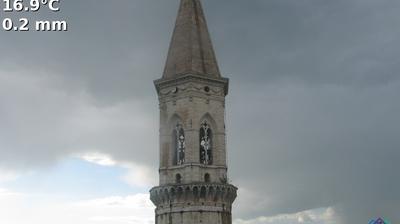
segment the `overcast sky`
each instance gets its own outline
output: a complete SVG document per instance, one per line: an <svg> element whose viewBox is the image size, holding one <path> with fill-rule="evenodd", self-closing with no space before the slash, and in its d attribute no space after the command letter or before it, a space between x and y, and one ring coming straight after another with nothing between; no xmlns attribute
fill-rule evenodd
<svg viewBox="0 0 400 224"><path fill-rule="evenodd" d="M224 76L231 79L230 93L227 98L227 116L229 173L232 181L240 189L234 210L234 224L333 224L368 223L371 219L382 217L394 223L400 223L400 43L400 1L396 0L218 0L202 0L221 71ZM153 223L153 207L148 198L148 188L157 183L158 147L158 101L152 81L161 77L178 6L178 0L159 1L153 0L67 0L61 2L61 13L52 13L45 10L23 16L32 19L66 19L69 25L69 32L0 32L0 223L15 224L31 223L122 224ZM22 16L1 11L0 18Z"/></svg>

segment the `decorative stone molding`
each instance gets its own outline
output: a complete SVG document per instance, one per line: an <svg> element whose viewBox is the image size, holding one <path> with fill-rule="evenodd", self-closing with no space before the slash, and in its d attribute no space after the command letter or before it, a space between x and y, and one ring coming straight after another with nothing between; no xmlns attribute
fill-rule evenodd
<svg viewBox="0 0 400 224"><path fill-rule="evenodd" d="M207 183L199 183L195 184L183 184L171 185L155 187L150 190L150 198L157 208L168 207L173 204L186 203L192 203L195 205L201 203L202 205L209 204L218 204L229 207L233 203L236 198L237 194L237 188L234 186L229 184Z"/></svg>
<svg viewBox="0 0 400 224"><path fill-rule="evenodd" d="M229 79L225 78L215 78L205 77L201 75L189 74L183 74L185 75L180 75L173 79L166 79L162 78L155 81L154 82L156 89L160 96L162 96L161 91L163 89L168 89L167 93L168 92L172 93L175 89L174 88L178 85L187 84L185 83L195 82L202 85L201 89L202 88L211 84L214 86L217 86L222 87L224 95L228 94L229 83Z"/></svg>
<svg viewBox="0 0 400 224"><path fill-rule="evenodd" d="M227 167L226 166L216 165L206 165L199 163L186 163L179 166L159 167L159 171L174 170L180 170L189 167L197 167L211 169L222 169L226 171L227 169Z"/></svg>
<svg viewBox="0 0 400 224"><path fill-rule="evenodd" d="M160 96L166 96L174 94L178 94L183 93L188 91L192 91L205 92L204 87L205 89L205 85L204 84L200 84L189 83L185 84L184 84L177 87L168 87L160 90ZM206 86L208 91L207 94L212 94L217 95L224 96L224 92L223 88L219 87Z"/></svg>

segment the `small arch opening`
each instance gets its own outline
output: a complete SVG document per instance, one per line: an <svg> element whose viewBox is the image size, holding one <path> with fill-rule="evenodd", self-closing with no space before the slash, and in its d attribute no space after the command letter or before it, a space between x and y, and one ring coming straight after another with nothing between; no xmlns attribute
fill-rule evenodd
<svg viewBox="0 0 400 224"><path fill-rule="evenodd" d="M206 198L206 190L207 192L206 187L202 186L204 187L201 187L200 194L200 198L204 198L202 199Z"/></svg>
<svg viewBox="0 0 400 224"><path fill-rule="evenodd" d="M182 187L179 187L177 191L177 196L178 200L181 200L184 194L184 192Z"/></svg>
<svg viewBox="0 0 400 224"><path fill-rule="evenodd" d="M204 176L204 180L206 183L210 183L211 182L210 178L210 174L208 173L207 172Z"/></svg>
<svg viewBox="0 0 400 224"><path fill-rule="evenodd" d="M179 184L182 183L182 176L180 174L176 174L175 179L175 183Z"/></svg>

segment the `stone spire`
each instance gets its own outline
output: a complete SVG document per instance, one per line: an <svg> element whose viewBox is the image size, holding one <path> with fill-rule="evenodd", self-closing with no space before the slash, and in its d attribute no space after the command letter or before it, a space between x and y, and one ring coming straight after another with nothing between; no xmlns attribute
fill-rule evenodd
<svg viewBox="0 0 400 224"><path fill-rule="evenodd" d="M174 31L172 38L165 68L162 79L172 79L184 75L192 74L193 75L199 75L210 78L219 78L221 77L206 22L200 0L181 0L180 7Z"/></svg>

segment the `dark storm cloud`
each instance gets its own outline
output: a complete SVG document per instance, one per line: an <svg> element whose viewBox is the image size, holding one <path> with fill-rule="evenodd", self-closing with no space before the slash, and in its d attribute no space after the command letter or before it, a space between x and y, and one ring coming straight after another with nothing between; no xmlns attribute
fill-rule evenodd
<svg viewBox="0 0 400 224"><path fill-rule="evenodd" d="M400 199L396 189L400 186L397 175L400 143L397 136L400 132L398 115L400 111L400 106L397 99L400 95L399 73L400 48L397 43L400 36L400 30L395 28L400 21L398 14L400 3L393 1L257 1L238 7L242 1L234 1L217 14L217 7L210 7L214 13L209 16L217 21L216 25L211 27L217 35L217 48L226 53L220 60L224 70L232 77L230 120L230 134L231 164L243 164L243 166L230 166L239 183L258 193L256 197L237 206L241 208L253 204L260 205L250 207L248 216L265 214L288 213L311 208L334 206L345 223L363 223L375 216L385 216L393 220L399 220L398 208ZM220 18L231 18L230 24ZM256 108L251 110L241 108Z"/></svg>
<svg viewBox="0 0 400 224"><path fill-rule="evenodd" d="M62 1L60 14L51 13L44 10L38 14L28 14L28 18L40 19L54 18L67 20L69 25L69 33L50 33L36 32L24 33L2 32L2 38L7 45L1 45L1 51L3 52L2 65L7 67L7 64L35 69L40 68L56 75L62 74L64 79L69 82L71 86L80 85L106 100L116 101L134 96L143 97L149 96L154 87L150 85L142 85L141 81L151 82L158 77L161 72L173 25L177 3L162 3L154 1L120 1L113 3L106 1L95 1L91 0L83 1L69 0L71 1Z"/></svg>
<svg viewBox="0 0 400 224"><path fill-rule="evenodd" d="M226 52L226 57L219 57L226 72L237 79L243 79L254 83L262 80L267 82L278 79L287 79L303 81L307 83L326 83L364 85L390 82L398 78L399 62L397 42L400 32L396 27L400 20L398 15L399 5L398 1L351 0L325 1L295 1L291 0L275 1L252 1L243 5L243 1L233 0L228 5L217 1L209 3L210 7L209 14L214 23L209 26L215 35L217 49L219 53Z"/></svg>
<svg viewBox="0 0 400 224"><path fill-rule="evenodd" d="M257 195L254 202L265 206L252 207L250 215L266 213L286 212L291 213L297 210L333 206L347 209L337 210L353 220L345 223L360 222L374 216L384 215L394 220L398 220L398 213L388 207L398 208L400 199L396 189L400 186L398 180L399 141L397 134L400 130L397 115L400 111L400 105L396 102L399 95L400 82L385 86L362 89L326 85L314 87L290 84L278 86L274 84L267 85L265 90L231 93L233 98L230 115L231 120L229 144L231 151L231 164L247 164L243 166L231 166L231 171L239 183L250 188L250 192L257 190L264 196ZM242 107L258 109L244 111L239 109ZM243 202L245 206L252 202Z"/></svg>
<svg viewBox="0 0 400 224"><path fill-rule="evenodd" d="M247 218L294 212L316 208L334 206L345 224L366 223L372 218L384 215L394 223L399 221L399 176L400 144L398 136L400 132L400 84L399 73L400 58L399 1L393 0L314 0L260 0L246 1L232 0L228 1L204 1L204 6L222 72L231 79L232 84L228 102L228 138L230 169L233 181L243 189L257 196L239 194L237 216ZM61 16L68 20L70 32L66 33L1 33L0 58L0 122L0 143L1 163L16 167L33 159L32 166L62 158L68 154L96 148L119 159L150 165L156 171L157 145L157 101L151 81L161 76L175 17L178 1L114 1L63 1ZM31 136L32 132L45 134Z"/></svg>

